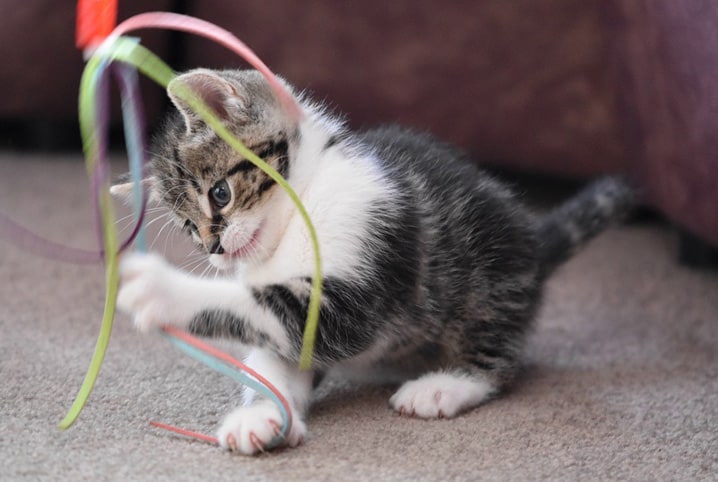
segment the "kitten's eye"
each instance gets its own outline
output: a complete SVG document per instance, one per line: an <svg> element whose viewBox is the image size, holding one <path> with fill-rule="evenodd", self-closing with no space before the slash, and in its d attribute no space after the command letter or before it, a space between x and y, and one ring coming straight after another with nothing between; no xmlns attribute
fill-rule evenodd
<svg viewBox="0 0 718 482"><path fill-rule="evenodd" d="M226 180L223 180L216 183L210 192L210 198L218 208L222 208L228 204L231 199L231 192L228 184Z"/></svg>

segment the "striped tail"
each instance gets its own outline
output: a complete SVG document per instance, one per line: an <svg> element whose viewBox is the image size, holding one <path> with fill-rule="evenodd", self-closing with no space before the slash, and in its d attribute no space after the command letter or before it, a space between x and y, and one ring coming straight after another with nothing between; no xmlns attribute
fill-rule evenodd
<svg viewBox="0 0 718 482"><path fill-rule="evenodd" d="M544 278L548 276L561 264L569 258L582 246L605 229L625 219L636 206L637 200L636 191L625 178L616 176L602 178L592 183L574 197L553 210L544 217L538 229L538 236Z"/></svg>

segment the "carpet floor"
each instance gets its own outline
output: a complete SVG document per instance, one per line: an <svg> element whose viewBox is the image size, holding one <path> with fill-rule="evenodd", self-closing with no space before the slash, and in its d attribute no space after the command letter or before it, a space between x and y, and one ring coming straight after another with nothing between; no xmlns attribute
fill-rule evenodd
<svg viewBox="0 0 718 482"><path fill-rule="evenodd" d="M466 480L716 480L718 476L718 273L691 270L677 265L675 239L669 228L656 221L610 229L562 267L548 283L543 309L529 344L521 377L502 397L453 420L425 421L401 418L387 408L391 387L327 387L318 396L308 421L311 435L301 447L254 457L234 456L215 447L153 428L150 419L212 433L224 414L235 405L239 387L178 352L158 335L139 336L126 317L118 315L106 359L90 401L73 428L63 432L56 428L75 397L87 369L99 327L104 298L104 278L102 266L66 264L41 258L4 241L0 246L0 480ZM35 156L0 153L0 211L48 238L77 247L92 248L95 237L85 175L79 156ZM181 264L188 249L183 242L160 236L154 247Z"/></svg>

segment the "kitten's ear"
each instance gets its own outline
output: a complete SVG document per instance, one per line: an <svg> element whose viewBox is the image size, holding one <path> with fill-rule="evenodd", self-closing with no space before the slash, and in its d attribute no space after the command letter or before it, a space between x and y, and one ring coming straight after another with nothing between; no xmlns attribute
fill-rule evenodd
<svg viewBox="0 0 718 482"><path fill-rule="evenodd" d="M202 122L200 117L196 114L188 104L177 95L178 84L180 83L187 87L205 103L209 106L220 119L227 120L233 112L240 110L243 104L243 100L232 83L211 70L197 69L178 76L168 84L167 93L174 104L183 115L188 132Z"/></svg>
<svg viewBox="0 0 718 482"><path fill-rule="evenodd" d="M134 200L134 184L130 179L129 174L120 177L110 188L111 195L122 200L124 203L131 204ZM148 193L150 202L155 203L159 201L159 199L154 188L156 184L156 179L153 175L142 180L141 182L143 190Z"/></svg>

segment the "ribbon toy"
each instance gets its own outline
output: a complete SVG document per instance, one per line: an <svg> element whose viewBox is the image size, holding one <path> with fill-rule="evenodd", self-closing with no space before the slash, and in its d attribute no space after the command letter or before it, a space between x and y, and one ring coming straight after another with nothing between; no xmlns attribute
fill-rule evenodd
<svg viewBox="0 0 718 482"><path fill-rule="evenodd" d="M302 122L303 113L298 104L270 70L246 45L229 32L208 22L180 14L161 12L145 13L129 18L113 29L117 13L117 1L79 0L78 5L77 42L88 60L82 76L79 99L80 128L95 214L97 233L101 248L100 252L84 251L44 240L0 214L0 231L19 244L38 253L70 262L87 263L104 261L106 268L106 297L100 333L87 374L72 406L60 424L60 429L67 429L76 421L94 386L108 345L114 317L119 282L118 267L119 254L134 243L140 250L144 249L144 222L147 194L141 188L141 180L148 164L148 153L145 138L145 125L138 82L138 71L165 88L176 75L173 70L140 44L138 39L125 36L130 31L148 28L162 28L182 31L204 36L232 50L263 74L290 118ZM173 93L187 103L217 134L243 157L256 165L278 183L295 204L306 225L314 250L314 275L300 359L300 369L310 368L318 321L322 286L321 265L317 235L307 212L296 193L280 174L246 147L226 129L214 112L187 87L180 84ZM107 137L109 121L109 88L110 74L114 75L119 86L122 99L122 114L131 176L134 186L135 226L128 238L119 243L108 182L109 171ZM291 429L292 415L287 401L271 383L242 363L186 333L173 327L164 326L161 333L179 349L213 369L255 390L276 403L282 413L283 423L280 432L263 450L279 446ZM217 444L216 438L156 422L150 422L155 426Z"/></svg>

